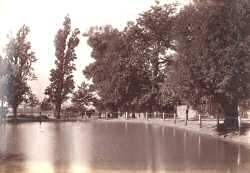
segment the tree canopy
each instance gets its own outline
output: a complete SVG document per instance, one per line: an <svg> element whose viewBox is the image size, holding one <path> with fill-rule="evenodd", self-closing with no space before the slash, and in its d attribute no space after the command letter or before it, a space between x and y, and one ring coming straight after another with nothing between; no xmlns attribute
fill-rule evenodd
<svg viewBox="0 0 250 173"><path fill-rule="evenodd" d="M85 77L94 83L90 85L83 82L74 93L74 86L73 73L75 69L74 61L77 57L75 50L79 43L79 29L72 30L70 17L66 16L62 27L56 34L54 42L55 46L55 66L50 73L50 85L46 88L45 93L48 97L46 101L54 104L56 117L60 119L61 105L72 96L72 103L82 108L92 104L101 109L109 111L125 111L129 112L142 111L173 111L176 104L183 103L190 105L196 110L201 111L200 105L212 103L221 109L225 117L225 126L230 127L237 127L238 106L250 98L250 22L250 2L246 0L236 0L232 1L222 0L196 0L180 9L176 4L167 4L161 5L158 1L146 11L142 12L134 22L128 22L126 26L120 30L110 25L93 27L83 36L88 36L88 44L92 49L91 56L95 61L87 66L83 71ZM6 49L6 58L0 58L0 76L9 75L0 81L1 89L0 96L2 100L6 99L13 109L15 116L18 105L22 102L30 91L27 81L35 79L32 65L36 60L35 55L27 38L29 31L28 26L23 26L18 32L16 37L10 37Z"/></svg>
<svg viewBox="0 0 250 173"><path fill-rule="evenodd" d="M204 98L212 97L215 102L219 103L225 114L225 124L229 126L237 126L238 106L241 101L249 98L250 90L250 54L249 50L250 42L250 26L249 22L250 18L250 3L247 1L240 1L225 1L219 4L210 2L199 2L194 5L190 5L181 10L176 21L176 31L177 49L178 57L175 65L174 78L176 89L190 104L195 105L200 104Z"/></svg>
<svg viewBox="0 0 250 173"><path fill-rule="evenodd" d="M246 0L227 1L223 0L219 1L212 0L202 1L197 0L177 11L177 4L163 5L157 4L141 14L137 19L135 23L129 22L122 32L110 26L106 27L100 27L99 30L91 30L88 41L89 44L92 49L92 57L96 60L83 71L87 78L93 80L93 84L106 108L113 110L119 109L129 111L141 110L154 111L166 110L172 106L181 102L188 104L199 111L199 105L210 102L217 103L224 113L226 126L237 126L238 106L240 102L249 99L250 81L249 35L250 3Z"/></svg>
<svg viewBox="0 0 250 173"><path fill-rule="evenodd" d="M89 35L88 43L92 48L92 56L96 61L89 65L84 71L84 73L88 79L92 79L98 93L107 108L114 111L121 110L132 111L145 109L149 111L160 110L162 106L159 100L159 91L164 78L164 70L165 66L168 62L169 57L166 53L167 50L173 48L172 41L172 29L175 10L175 4L171 5L157 6L150 7L152 8L139 16L136 23L129 22L122 32L109 26L103 27L99 29L92 29Z"/></svg>

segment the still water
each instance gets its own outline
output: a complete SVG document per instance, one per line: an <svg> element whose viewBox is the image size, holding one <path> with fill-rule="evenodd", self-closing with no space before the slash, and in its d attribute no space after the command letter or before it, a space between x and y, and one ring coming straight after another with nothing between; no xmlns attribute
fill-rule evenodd
<svg viewBox="0 0 250 173"><path fill-rule="evenodd" d="M66 123L35 123L28 123L13 125L10 124L0 125L0 173L119 173L196 173L200 172L205 173L250 173L250 151L243 146L225 142L205 136L195 134L173 128L164 127L156 125L122 122L68 122Z"/></svg>

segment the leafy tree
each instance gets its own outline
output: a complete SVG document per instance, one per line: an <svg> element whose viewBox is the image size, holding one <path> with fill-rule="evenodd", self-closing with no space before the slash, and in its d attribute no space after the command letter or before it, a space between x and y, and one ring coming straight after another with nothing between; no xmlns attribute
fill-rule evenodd
<svg viewBox="0 0 250 173"><path fill-rule="evenodd" d="M56 67L55 68L51 70L50 77L50 85L46 88L45 93L45 94L49 96L49 100L55 105L55 115L59 120L60 116L61 108L62 103L68 99L69 98L69 94L73 92L74 87L73 72L75 70L75 66L74 61L77 57L75 52L75 48L79 45L79 40L78 36L80 32L79 29L75 29L72 33L71 30L71 19L67 15L63 24L63 29L59 29L55 37L55 47L56 51L55 54L56 58L55 63Z"/></svg>
<svg viewBox="0 0 250 173"><path fill-rule="evenodd" d="M35 54L31 49L31 44L28 40L27 42L27 37L30 31L29 27L28 27L24 25L19 30L16 35L16 37L10 37L8 43L6 47L6 58L9 64L7 73L8 73L6 97L7 97L8 104L12 106L14 117L15 121L16 120L17 114L17 109L20 103L25 100L25 95L30 89L30 88L27 83L29 80L33 80L35 79L34 70L32 66L34 62L36 62L37 58L36 60Z"/></svg>
<svg viewBox="0 0 250 173"><path fill-rule="evenodd" d="M53 109L53 105L51 103L48 98L44 98L40 104L40 109L43 111L49 111Z"/></svg>
<svg viewBox="0 0 250 173"><path fill-rule="evenodd" d="M165 76L166 76L165 70L168 66L169 62L172 57L171 51L175 50L175 45L173 41L173 36L172 32L174 24L177 4L170 4L160 5L156 1L157 5L153 6L147 11L141 14L136 23L137 31L132 38L134 39L131 40L135 55L134 58L138 58L143 59L143 63L145 64L146 70L148 74L148 78L150 79L150 84L145 87L145 93L139 100L137 104L141 105L145 108L150 108L149 112L150 111L163 109L165 105L161 101L161 92L165 87L162 88Z"/></svg>
<svg viewBox="0 0 250 173"><path fill-rule="evenodd" d="M176 11L176 4L171 4L173 5L154 6L149 10L140 15L135 24L133 22L129 22L122 32L109 26L97 28L91 30L88 42L93 49L92 56L96 61L91 64L84 70L84 74L90 79L92 78L99 95L105 104L105 106L111 110L116 111L118 109L126 111L132 111L144 109L149 111L161 109L161 104L159 101L160 94L159 90L164 80L164 68L167 66L170 55L166 53L169 49L174 49L172 32L174 14Z"/></svg>
<svg viewBox="0 0 250 173"><path fill-rule="evenodd" d="M114 85L115 81L111 78L118 74L115 72L118 67L119 69L119 55L124 45L121 39L121 34L118 30L113 28L110 26L95 28L89 33L88 44L92 47L92 51L91 56L96 60L84 69L84 73L87 78L92 80L94 84L94 87L98 94L101 98L106 108L110 110L114 110L114 108L118 106L118 102L119 98L116 95L114 91Z"/></svg>
<svg viewBox="0 0 250 173"><path fill-rule="evenodd" d="M93 91L90 86L90 85L86 84L88 83L82 82L80 86L79 85L77 91L73 93L72 102L78 109L78 110L82 111L86 110L86 108L92 105L95 101L97 99Z"/></svg>
<svg viewBox="0 0 250 173"><path fill-rule="evenodd" d="M34 107L39 105L40 103L38 99L34 93L32 93L31 89L30 92L27 93L27 97L25 101L27 104L28 102L28 105L32 108L32 112L33 114L33 109Z"/></svg>
<svg viewBox="0 0 250 173"><path fill-rule="evenodd" d="M202 2L187 6L178 14L176 25L176 30L177 50L178 56L175 65L176 68L173 80L178 91L190 104L195 105L200 104L203 98L210 97L221 106L224 112L225 119L224 124L227 127L237 127L238 106L241 101L249 98L250 82L250 55L249 51L250 39L250 3L246 0L237 0L233 1L220 1L220 3Z"/></svg>
<svg viewBox="0 0 250 173"><path fill-rule="evenodd" d="M0 54L0 92L1 108L1 117L3 117L5 113L4 108L4 106L7 100L6 95L7 87L6 83L7 84L8 75L7 71L8 63L6 59L4 59Z"/></svg>
<svg viewBox="0 0 250 173"><path fill-rule="evenodd" d="M0 54L0 76L1 78L7 75L8 75L8 66L9 64L6 58L3 58Z"/></svg>
<svg viewBox="0 0 250 173"><path fill-rule="evenodd" d="M122 32L115 29L110 26L107 26L102 28L92 31L88 40L89 45L92 47L92 56L96 61L91 64L85 68L84 73L88 79L92 79L94 87L101 99L100 101L103 102L105 108L106 108L110 111L116 111L120 110L129 111L133 111L135 108L135 100L140 94L142 89L142 84L146 81L143 75L143 70L141 70L144 63L140 63L139 59L136 60L132 58L132 47L131 43L126 32Z"/></svg>

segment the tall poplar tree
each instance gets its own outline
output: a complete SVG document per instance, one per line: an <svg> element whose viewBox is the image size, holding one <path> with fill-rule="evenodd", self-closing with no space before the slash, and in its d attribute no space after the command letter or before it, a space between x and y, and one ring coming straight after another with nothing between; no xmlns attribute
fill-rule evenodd
<svg viewBox="0 0 250 173"><path fill-rule="evenodd" d="M56 58L55 63L56 67L51 70L50 75L50 85L46 88L45 93L45 94L49 96L49 100L54 104L55 108L55 115L59 120L60 116L61 108L62 103L66 101L69 97L69 94L73 92L74 88L73 71L75 70L75 66L74 61L77 57L75 52L75 48L78 46L79 42L80 41L78 37L80 33L79 29L74 29L74 31L71 30L71 20L69 16L66 16L63 24L63 28L58 30L57 34L56 34L54 43L55 45L55 54Z"/></svg>

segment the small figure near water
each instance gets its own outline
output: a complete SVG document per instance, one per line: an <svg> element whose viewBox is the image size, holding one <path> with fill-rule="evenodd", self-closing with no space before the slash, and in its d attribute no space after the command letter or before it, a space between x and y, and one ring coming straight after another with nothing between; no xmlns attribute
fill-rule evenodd
<svg viewBox="0 0 250 173"><path fill-rule="evenodd" d="M40 130L42 132L44 132L44 129L42 127L42 112L40 110L39 116Z"/></svg>
<svg viewBox="0 0 250 173"><path fill-rule="evenodd" d="M40 114L42 114L41 110L39 114L39 118L40 126L42 123L42 115Z"/></svg>
<svg viewBox="0 0 250 173"><path fill-rule="evenodd" d="M187 125L188 118L189 110L189 105L187 105L186 110L186 116L185 121L185 125Z"/></svg>
<svg viewBox="0 0 250 173"><path fill-rule="evenodd" d="M189 107L189 105L187 105L186 112L186 119L188 120Z"/></svg>

